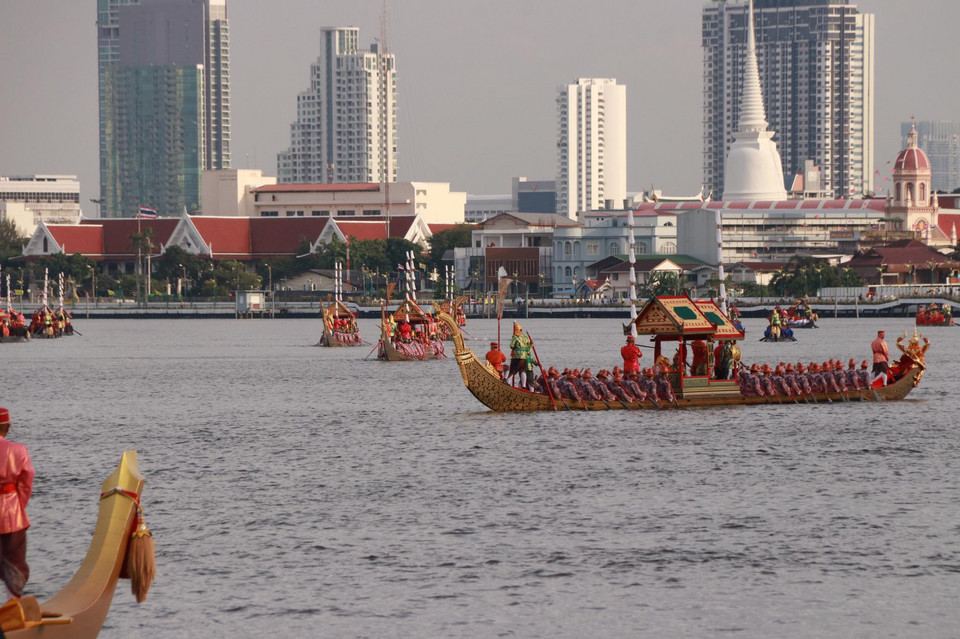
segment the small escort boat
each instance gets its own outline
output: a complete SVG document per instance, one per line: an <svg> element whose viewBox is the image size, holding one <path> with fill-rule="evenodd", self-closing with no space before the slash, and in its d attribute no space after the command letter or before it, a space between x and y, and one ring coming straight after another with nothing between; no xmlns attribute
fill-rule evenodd
<svg viewBox="0 0 960 639"><path fill-rule="evenodd" d="M715 344L727 343L733 347L735 365L739 366L739 348L735 343L744 336L713 301L694 301L685 295L656 297L649 300L634 321L638 335L650 335L655 344L654 362L669 362L661 353L663 345L676 341L683 362L686 341L702 340L706 343L708 356L706 375L686 375L682 365L666 372L675 398L672 403L654 402L649 399L629 402L585 399L577 401L515 388L501 381L499 375L467 348L455 321L450 315L441 313L438 318L451 329L455 346L454 355L465 385L478 401L496 412L520 412L562 410L591 410L673 408L680 409L719 406L774 404L801 400L810 402L901 400L919 384L925 370L924 356L928 343L921 348L915 336L905 348L899 340L897 344L904 353L898 370L899 376L894 382L880 387L844 392L811 392L798 397L782 395L743 396L736 379L715 379L713 356Z"/></svg>
<svg viewBox="0 0 960 639"><path fill-rule="evenodd" d="M358 346L362 343L355 315L341 300L335 300L323 309L323 333L317 345L327 347Z"/></svg>
<svg viewBox="0 0 960 639"><path fill-rule="evenodd" d="M385 361L412 361L445 358L443 339L439 334L439 325L434 317L426 312L413 300L407 299L402 302L394 312L387 313L385 303L381 309L382 320L381 327L381 337L378 347L378 359Z"/></svg>
<svg viewBox="0 0 960 639"><path fill-rule="evenodd" d="M916 326L950 326L954 325L952 313L952 307L948 304L931 303L929 306L919 306L915 320Z"/></svg>

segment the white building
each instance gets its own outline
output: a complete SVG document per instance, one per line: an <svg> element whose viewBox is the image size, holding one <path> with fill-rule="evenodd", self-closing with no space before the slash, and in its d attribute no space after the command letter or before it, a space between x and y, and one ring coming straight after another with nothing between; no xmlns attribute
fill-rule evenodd
<svg viewBox="0 0 960 639"><path fill-rule="evenodd" d="M469 223L478 223L504 213L512 212L516 210L513 203L513 199L509 194L493 195L470 195L468 194L466 198L464 220Z"/></svg>
<svg viewBox="0 0 960 639"><path fill-rule="evenodd" d="M48 223L78 223L81 215L79 182L76 175L35 175L31 176L0 176L0 219L12 220L23 235L32 236L41 221Z"/></svg>
<svg viewBox="0 0 960 639"><path fill-rule="evenodd" d="M377 44L371 45L369 52L358 49L359 29L354 27L327 27L321 29L320 55L311 68L310 89L299 94L297 101L297 120L291 126L291 147L278 155L278 178L280 183L358 183L393 182L397 181L396 72L394 55L379 51Z"/></svg>
<svg viewBox="0 0 960 639"><path fill-rule="evenodd" d="M588 212L582 215L582 224L558 227L554 231L552 268L554 293L564 293L572 289L575 282L584 280L587 273L586 267L610 256L626 256L629 252L628 212L624 210L603 210ZM669 211L662 212L650 209L634 214L635 253L639 256L647 254L677 254L677 237L676 214Z"/></svg>
<svg viewBox="0 0 960 639"><path fill-rule="evenodd" d="M852 2L833 2L826 0L756 0L755 33L760 79L770 125L777 133L776 139L785 176L802 172L805 160L811 160L822 170L824 190L837 198L871 191L874 172L874 15L860 13ZM704 185L718 198L725 181L725 161L740 118L741 75L747 53L747 3L742 0L709 0L702 12Z"/></svg>
<svg viewBox="0 0 960 639"><path fill-rule="evenodd" d="M405 216L419 215L427 224L455 224L464 222L466 192L451 192L449 183L399 182L386 185L371 183L327 184L275 184L253 189L248 196L254 198L251 204L242 206L240 210L250 210L253 217L322 217L345 218L381 217L386 215Z"/></svg>
<svg viewBox="0 0 960 639"><path fill-rule="evenodd" d="M747 40L747 53L744 65L738 129L733 134L734 140L730 147L726 161L723 200L764 200L779 201L787 199L781 159L773 139L774 131L768 130L759 76L754 33L753 4L750 0L748 17Z"/></svg>
<svg viewBox="0 0 960 639"><path fill-rule="evenodd" d="M576 83L559 88L556 100L558 116L558 147L556 189L556 212L576 220L582 212L607 208L622 205L626 195L626 89L614 79L581 78Z"/></svg>
<svg viewBox="0 0 960 639"><path fill-rule="evenodd" d="M211 216L231 217L235 216L248 217L258 216L253 206L254 202L253 192L258 188L277 184L277 178L263 175L261 170L253 170L223 169L225 170L204 171L201 178L202 215Z"/></svg>

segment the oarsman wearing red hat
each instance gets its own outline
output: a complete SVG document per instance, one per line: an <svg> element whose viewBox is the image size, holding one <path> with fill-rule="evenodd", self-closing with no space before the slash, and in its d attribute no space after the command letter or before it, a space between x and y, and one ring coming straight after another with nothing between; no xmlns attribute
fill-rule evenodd
<svg viewBox="0 0 960 639"><path fill-rule="evenodd" d="M0 407L0 559L0 576L4 583L9 597L22 597L24 586L29 576L29 569L26 559L26 531L30 524L25 509L31 495L34 471L26 446L6 439L11 424L8 410Z"/></svg>
<svg viewBox="0 0 960 639"><path fill-rule="evenodd" d="M858 374L862 387L866 389L872 387L872 375L868 368L868 364L867 360L862 360Z"/></svg>
<svg viewBox="0 0 960 639"><path fill-rule="evenodd" d="M864 388L861 384L860 377L857 371L855 359L851 358L848 363L848 368L844 373L846 378L847 388L853 390L861 390Z"/></svg>
<svg viewBox="0 0 960 639"><path fill-rule="evenodd" d="M657 389L657 385L654 379L654 373L652 368L646 369L645 370L642 378L638 380L638 385L641 390L646 396L652 402L659 407L661 407L659 400Z"/></svg>
<svg viewBox="0 0 960 639"><path fill-rule="evenodd" d="M742 397L762 396L765 394L762 385L759 380L760 368L759 364L753 364L749 369L740 374L738 380Z"/></svg>
<svg viewBox="0 0 960 639"><path fill-rule="evenodd" d="M573 371L567 368L565 368L562 373L562 378L557 381L563 397L579 402L581 402L582 398L577 388L577 379Z"/></svg>
<svg viewBox="0 0 960 639"><path fill-rule="evenodd" d="M768 396L774 396L776 392L771 376L771 367L767 364L763 364L761 368L761 375L757 378L763 390L763 395Z"/></svg>
<svg viewBox="0 0 960 639"><path fill-rule="evenodd" d="M639 372L639 360L642 356L640 349L635 344L635 339L632 335L626 336L626 343L621 349L621 356L623 360L623 369L624 373Z"/></svg>

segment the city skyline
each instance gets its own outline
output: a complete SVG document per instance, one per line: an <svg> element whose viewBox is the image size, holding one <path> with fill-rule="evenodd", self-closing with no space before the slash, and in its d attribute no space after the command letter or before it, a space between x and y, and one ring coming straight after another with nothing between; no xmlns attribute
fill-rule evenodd
<svg viewBox="0 0 960 639"><path fill-rule="evenodd" d="M399 180L450 181L452 189L477 194L509 193L512 176L553 179L556 153L555 91L579 77L614 77L627 89L627 188L635 192L653 186L675 196L696 193L702 178L702 97L701 0L653 3L600 2L584 15L582 2L534 0L520 6L501 0L453 5L439 0L410 0L408 4L391 3L387 46L404 72L398 77L399 138L403 141ZM96 213L89 199L98 197L96 5L91 1L51 0L4 5L0 13L0 32L4 55L0 61L0 87L7 99L0 111L6 124L0 136L0 174L77 174L81 182L82 206L89 217ZM272 4L233 0L228 3L231 26L232 157L234 168L257 168L276 176L276 155L289 145L289 124L296 119L295 100L309 80L307 70L317 56L318 37L322 26L356 26L372 40L380 33L381 0L330 0L321 11L307 0L286 0ZM949 32L959 9L953 0L924 0L924 13L895 0L863 0L854 3L861 12L876 14L876 112L875 165L884 172L900 152L900 123L912 116L925 120L957 120L960 107L960 88L943 73L943 62L960 58L960 45Z"/></svg>

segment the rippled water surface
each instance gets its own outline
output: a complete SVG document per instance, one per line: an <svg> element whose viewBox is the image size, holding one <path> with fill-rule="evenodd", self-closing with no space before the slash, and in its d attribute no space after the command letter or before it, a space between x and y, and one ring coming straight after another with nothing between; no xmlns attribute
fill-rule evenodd
<svg viewBox="0 0 960 639"><path fill-rule="evenodd" d="M146 602L138 606L122 581L100 637L745 637L957 637L960 632L960 498L957 378L960 373L960 329L930 328L929 373L905 402L780 405L704 410L498 415L489 412L465 391L454 361L383 363L363 358L373 348L318 349L319 320L76 320L81 336L22 344L0 344L0 404L10 408L14 423L11 438L28 444L37 470L29 540L30 590L43 599L63 586L82 561L95 521L99 487L126 449L137 449L146 483L143 502L158 548L158 576ZM825 320L819 330L798 330L799 343L758 344L760 321L749 321L743 359L762 362L866 358L877 328L886 328L889 342L911 326L906 320ZM623 340L616 320L532 320L526 322L545 365L613 367ZM467 326L479 355L498 331L495 320L476 320ZM376 334L375 321L360 321L367 340Z"/></svg>

